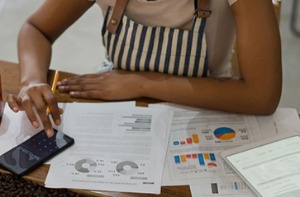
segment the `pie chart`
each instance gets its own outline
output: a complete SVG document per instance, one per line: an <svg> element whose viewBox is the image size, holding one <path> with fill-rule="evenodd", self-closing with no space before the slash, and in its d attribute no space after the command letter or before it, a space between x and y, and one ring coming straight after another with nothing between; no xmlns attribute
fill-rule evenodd
<svg viewBox="0 0 300 197"><path fill-rule="evenodd" d="M228 140L232 139L236 136L236 132L231 128L227 127L219 127L221 128L217 128L214 132L215 137L221 140Z"/></svg>
<svg viewBox="0 0 300 197"><path fill-rule="evenodd" d="M138 169L138 165L135 163L131 161L123 161L119 163L118 163L116 167L117 172L118 172L123 175L130 175L136 173Z"/></svg>
<svg viewBox="0 0 300 197"><path fill-rule="evenodd" d="M80 172L85 173L93 172L97 166L97 163L95 161L88 159L84 159L77 161L75 164L75 169Z"/></svg>

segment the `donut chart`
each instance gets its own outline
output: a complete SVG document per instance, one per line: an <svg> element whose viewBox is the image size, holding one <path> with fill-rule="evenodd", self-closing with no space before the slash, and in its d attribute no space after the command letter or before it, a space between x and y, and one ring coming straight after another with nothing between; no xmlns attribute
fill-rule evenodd
<svg viewBox="0 0 300 197"><path fill-rule="evenodd" d="M217 128L214 132L215 137L221 140L229 140L233 139L236 135L236 133L232 128L226 127L219 127L221 128Z"/></svg>
<svg viewBox="0 0 300 197"><path fill-rule="evenodd" d="M130 175L136 173L138 169L138 165L135 163L131 161L123 161L119 163L118 163L116 167L117 172L123 175Z"/></svg>
<svg viewBox="0 0 300 197"><path fill-rule="evenodd" d="M75 169L80 172L85 173L93 172L97 166L97 163L95 161L88 159L84 159L77 161L75 164Z"/></svg>

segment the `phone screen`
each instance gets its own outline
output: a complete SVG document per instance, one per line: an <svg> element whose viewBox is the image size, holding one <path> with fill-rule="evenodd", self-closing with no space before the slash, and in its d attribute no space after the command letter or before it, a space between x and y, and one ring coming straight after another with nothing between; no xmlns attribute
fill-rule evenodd
<svg viewBox="0 0 300 197"><path fill-rule="evenodd" d="M61 132L54 129L54 134L52 137L48 138L44 130L39 132L27 140L0 156L0 165L9 171L18 176L22 176L28 172L34 169L46 161L65 149L73 144L74 144L74 139L68 136Z"/></svg>

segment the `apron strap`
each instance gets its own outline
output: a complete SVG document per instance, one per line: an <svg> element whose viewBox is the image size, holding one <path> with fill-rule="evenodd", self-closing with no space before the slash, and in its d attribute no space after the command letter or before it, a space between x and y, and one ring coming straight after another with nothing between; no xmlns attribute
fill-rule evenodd
<svg viewBox="0 0 300 197"><path fill-rule="evenodd" d="M113 34L117 33L116 32L122 17L124 11L128 2L128 0L116 0L116 2L110 19L107 26L107 30Z"/></svg>
<svg viewBox="0 0 300 197"><path fill-rule="evenodd" d="M207 10L207 8L209 4L209 0L197 0L193 1L195 2L195 13L193 14L199 18L206 18L210 16L211 15L211 11L209 10Z"/></svg>

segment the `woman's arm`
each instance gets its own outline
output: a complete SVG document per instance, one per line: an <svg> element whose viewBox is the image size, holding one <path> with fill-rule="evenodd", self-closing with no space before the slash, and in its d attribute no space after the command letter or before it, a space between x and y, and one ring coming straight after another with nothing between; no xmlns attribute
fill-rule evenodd
<svg viewBox="0 0 300 197"><path fill-rule="evenodd" d="M241 75L241 79L237 80L229 79L216 79L212 78L196 79L187 79L171 77L166 77L160 82L154 80L150 83L145 83L146 96L152 97L195 106L220 110L237 112L255 114L269 114L274 112L280 99L281 93L282 74L281 67L281 50L279 28L271 0L239 0L231 7L236 21L237 39L237 49L239 68ZM153 88L155 87L159 87L157 92Z"/></svg>
<svg viewBox="0 0 300 197"><path fill-rule="evenodd" d="M38 120L33 111L33 107L35 107L44 125L45 129L52 133L52 127L46 113L46 106L50 106L51 113L54 120L57 124L60 124L59 110L55 99L47 82L47 73L51 58L51 48L54 41L88 9L94 4L87 0L45 0L41 6L25 21L20 31L18 39L18 53L21 75L21 89L18 96L12 95L8 96L8 102L10 106L14 111L25 110L28 117L34 126L38 128Z"/></svg>
<svg viewBox="0 0 300 197"><path fill-rule="evenodd" d="M58 37L70 26L89 8L94 4L87 0L46 0L24 23L20 31L18 41L18 49L19 61L21 69L21 85L27 85L33 82L46 82L46 75L50 63L51 53L51 46ZM32 72L33 70L40 73Z"/></svg>
<svg viewBox="0 0 300 197"><path fill-rule="evenodd" d="M234 112L253 114L270 114L274 112L278 104L281 94L281 50L279 30L273 7L272 0L241 0L232 5L232 11L235 17L237 33L237 48L239 67L241 74L241 79L199 78L192 78L182 77L152 72L129 72L117 70L101 74L92 74L66 79L59 83L59 90L69 92L71 96L79 98L89 98L111 100L118 100L144 97L148 97L166 101L198 107Z"/></svg>

